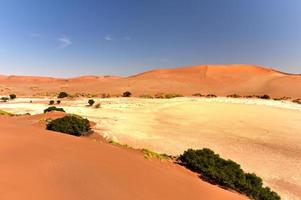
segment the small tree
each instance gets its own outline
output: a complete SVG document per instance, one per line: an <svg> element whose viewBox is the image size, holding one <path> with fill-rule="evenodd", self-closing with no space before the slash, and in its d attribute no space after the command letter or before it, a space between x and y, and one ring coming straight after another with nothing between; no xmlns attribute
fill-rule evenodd
<svg viewBox="0 0 301 200"><path fill-rule="evenodd" d="M9 96L11 100L15 99L16 97L16 95L14 94L10 94Z"/></svg>
<svg viewBox="0 0 301 200"><path fill-rule="evenodd" d="M89 99L88 102L89 106L91 106L96 102L92 99Z"/></svg>
<svg viewBox="0 0 301 200"><path fill-rule="evenodd" d="M127 91L125 92L124 92L122 96L125 97L130 97L132 95L131 92Z"/></svg>
<svg viewBox="0 0 301 200"><path fill-rule="evenodd" d="M58 96L58 98L64 98L70 96L65 92L60 92Z"/></svg>
<svg viewBox="0 0 301 200"><path fill-rule="evenodd" d="M50 100L49 103L49 105L54 105L55 101L54 100Z"/></svg>

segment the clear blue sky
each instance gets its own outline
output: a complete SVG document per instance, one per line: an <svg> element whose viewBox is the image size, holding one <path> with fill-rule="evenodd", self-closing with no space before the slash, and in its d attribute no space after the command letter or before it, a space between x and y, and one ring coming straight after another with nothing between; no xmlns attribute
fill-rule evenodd
<svg viewBox="0 0 301 200"><path fill-rule="evenodd" d="M230 63L246 63L270 66L286 72L301 73L301 0L42 0L0 0L0 74L47 75L65 77L89 74L106 75L104 74L127 75L155 68L166 68L184 65Z"/></svg>

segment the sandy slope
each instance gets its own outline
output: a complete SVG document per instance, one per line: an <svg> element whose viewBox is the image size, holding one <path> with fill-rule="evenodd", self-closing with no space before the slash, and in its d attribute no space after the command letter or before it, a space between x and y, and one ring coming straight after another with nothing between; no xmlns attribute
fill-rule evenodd
<svg viewBox="0 0 301 200"><path fill-rule="evenodd" d="M67 79L61 79L37 77L11 76L0 76L0 94L16 93L19 95L41 95L50 94L61 91L66 91L72 93L89 93L93 94L110 93L111 95L120 94L128 89L135 95L146 94L144 93L154 94L163 92L166 93L179 93L185 95L191 95L195 93L214 93L218 95L227 95L235 93L243 95L257 95L268 94L275 97L289 96L295 98L301 98L301 76L282 73L271 69L253 65L202 65L200 66L186 67L171 69L163 69L150 71L128 77L122 77L106 76L102 77L94 76L89 76Z"/></svg>
<svg viewBox="0 0 301 200"><path fill-rule="evenodd" d="M201 181L196 175L178 166L168 163L164 163L154 160L145 160L140 153L124 149L103 143L96 143L85 138L79 138L47 131L36 125L39 118L43 117L43 115L31 117L0 117L0 199L7 200L17 200L21 199L40 200L66 199L81 200L86 199L93 200L106 199L131 200L135 199L140 200L194 199L210 199L214 200L239 199L246 199L241 196Z"/></svg>

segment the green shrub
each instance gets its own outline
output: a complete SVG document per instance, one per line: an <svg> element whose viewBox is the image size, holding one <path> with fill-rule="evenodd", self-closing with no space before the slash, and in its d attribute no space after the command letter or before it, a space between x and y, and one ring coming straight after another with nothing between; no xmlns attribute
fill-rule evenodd
<svg viewBox="0 0 301 200"><path fill-rule="evenodd" d="M63 108L58 108L54 106L50 106L52 107L48 107L48 108L44 110L44 114L45 113L53 111L65 112Z"/></svg>
<svg viewBox="0 0 301 200"><path fill-rule="evenodd" d="M49 103L49 105L54 105L55 101L54 100L50 100Z"/></svg>
<svg viewBox="0 0 301 200"><path fill-rule="evenodd" d="M58 96L58 98L64 98L70 96L65 92L60 92Z"/></svg>
<svg viewBox="0 0 301 200"><path fill-rule="evenodd" d="M11 100L15 99L16 97L16 95L14 94L10 94L9 96Z"/></svg>
<svg viewBox="0 0 301 200"><path fill-rule="evenodd" d="M96 102L92 99L89 99L88 102L89 106L91 106Z"/></svg>
<svg viewBox="0 0 301 200"><path fill-rule="evenodd" d="M14 116L14 114L1 110L0 111L0 116Z"/></svg>
<svg viewBox="0 0 301 200"><path fill-rule="evenodd" d="M125 92L124 92L122 96L125 97L130 97L132 95L131 92L127 91Z"/></svg>
<svg viewBox="0 0 301 200"><path fill-rule="evenodd" d="M53 131L60 132L76 136L80 136L89 134L91 130L89 120L83 118L79 116L73 115L68 115L54 120L53 120L47 124L47 130L51 130Z"/></svg>
<svg viewBox="0 0 301 200"><path fill-rule="evenodd" d="M191 170L201 174L203 178L211 182L219 185L225 187L232 189L247 195L252 198L258 200L280 200L280 196L276 193L272 191L267 187L263 187L262 179L254 174L246 173L241 169L240 165L231 160L226 160L222 158L217 154L216 154L210 149L205 148L201 150L197 150L189 149L182 154L179 158L182 164Z"/></svg>

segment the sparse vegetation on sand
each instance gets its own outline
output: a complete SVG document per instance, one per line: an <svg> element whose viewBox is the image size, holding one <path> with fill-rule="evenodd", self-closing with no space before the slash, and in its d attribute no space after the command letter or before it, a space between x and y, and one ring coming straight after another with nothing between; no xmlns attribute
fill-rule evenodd
<svg viewBox="0 0 301 200"><path fill-rule="evenodd" d="M65 92L60 92L58 96L58 98L65 98L69 96L69 94Z"/></svg>
<svg viewBox="0 0 301 200"><path fill-rule="evenodd" d="M100 109L101 105L102 104L99 103L95 104L94 108L98 109L99 107Z"/></svg>
<svg viewBox="0 0 301 200"><path fill-rule="evenodd" d="M294 99L292 102L294 103L301 104L301 99Z"/></svg>
<svg viewBox="0 0 301 200"><path fill-rule="evenodd" d="M199 97L203 97L204 95L200 93L195 93L193 94L192 95L192 96Z"/></svg>
<svg viewBox="0 0 301 200"><path fill-rule="evenodd" d="M15 116L13 114L2 110L0 110L0 116Z"/></svg>
<svg viewBox="0 0 301 200"><path fill-rule="evenodd" d="M76 136L80 136L87 135L91 132L90 124L89 120L76 115L69 115L50 121L47 125L47 130L51 130L54 131L68 134Z"/></svg>
<svg viewBox="0 0 301 200"><path fill-rule="evenodd" d="M214 94L207 94L206 97L209 98L216 98L218 96Z"/></svg>
<svg viewBox="0 0 301 200"><path fill-rule="evenodd" d="M165 98L167 99L179 97L183 97L183 95L181 94L171 93L167 93L169 94L165 94L164 97Z"/></svg>
<svg viewBox="0 0 301 200"><path fill-rule="evenodd" d="M155 152L148 149L145 149L145 148L141 150L143 152L144 156L145 159L156 158L160 159L161 160L171 159L169 158L171 157L165 154L160 154Z"/></svg>
<svg viewBox="0 0 301 200"><path fill-rule="evenodd" d="M53 111L65 112L63 108L58 108L54 106L50 106L52 107L48 107L48 108L44 110L44 114L45 113Z"/></svg>
<svg viewBox="0 0 301 200"><path fill-rule="evenodd" d="M122 97L129 97L133 94L131 92L127 91L123 93Z"/></svg>
<svg viewBox="0 0 301 200"><path fill-rule="evenodd" d="M89 106L93 106L93 105L95 102L93 99L89 99L88 102Z"/></svg>
<svg viewBox="0 0 301 200"><path fill-rule="evenodd" d="M231 95L227 95L227 97L236 98L241 98L241 96L237 94L229 94Z"/></svg>
<svg viewBox="0 0 301 200"><path fill-rule="evenodd" d="M231 160L226 160L222 158L217 154L215 154L211 149L203 148L205 149L197 150L189 149L184 152L179 158L180 162L189 169L196 172L201 174L201 177L210 182L228 188L235 190L241 193L245 194L254 199L259 200L281 200L280 196L274 192L268 187L263 187L262 179L254 174L246 173L241 169L240 165Z"/></svg>
<svg viewBox="0 0 301 200"><path fill-rule="evenodd" d="M54 100L50 100L49 103L49 105L54 105L55 101Z"/></svg>

